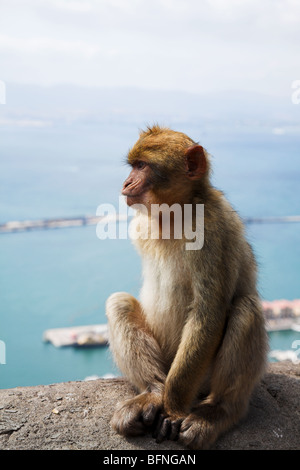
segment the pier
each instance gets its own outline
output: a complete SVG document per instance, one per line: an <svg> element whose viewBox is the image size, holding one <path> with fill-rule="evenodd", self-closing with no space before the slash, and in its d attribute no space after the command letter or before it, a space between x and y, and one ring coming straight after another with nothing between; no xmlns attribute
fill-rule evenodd
<svg viewBox="0 0 300 470"><path fill-rule="evenodd" d="M61 218L38 220L12 221L2 224L0 224L0 233L8 233L38 230L54 229L70 227L80 227L88 225L96 225L100 221L104 219L104 217L90 216L78 216L80 217Z"/></svg>
<svg viewBox="0 0 300 470"><path fill-rule="evenodd" d="M106 346L108 343L108 328L107 324L99 324L95 325L78 326L62 328L57 328L46 330L43 335L43 340L46 342L51 342L55 347L72 346L78 347L97 346Z"/></svg>
<svg viewBox="0 0 300 470"><path fill-rule="evenodd" d="M81 216L65 218L42 219L38 220L12 221L0 224L0 234L39 230L79 227L94 225L100 222L107 222L109 216L101 216L87 215L85 216ZM300 223L300 215L295 216L273 217L246 217L242 218L245 224L259 224L296 223ZM115 219L116 221L125 220L126 216L120 214L116 214Z"/></svg>
<svg viewBox="0 0 300 470"><path fill-rule="evenodd" d="M300 222L300 215L295 215L297 216L293 216L273 217L248 217L242 218L245 224L259 224L278 223L282 224L283 223L291 223Z"/></svg>

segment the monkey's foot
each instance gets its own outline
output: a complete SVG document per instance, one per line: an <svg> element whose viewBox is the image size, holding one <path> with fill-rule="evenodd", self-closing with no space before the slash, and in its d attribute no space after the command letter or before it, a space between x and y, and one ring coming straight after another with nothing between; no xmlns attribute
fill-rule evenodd
<svg viewBox="0 0 300 470"><path fill-rule="evenodd" d="M195 450L202 449L209 449L214 443L222 432L229 428L231 423L228 416L220 406L206 405L202 405L194 412L188 415L182 422L179 435L179 442L191 449Z"/></svg>
<svg viewBox="0 0 300 470"><path fill-rule="evenodd" d="M143 435L150 429L154 422L157 415L162 407L162 399L160 395L156 393L143 393L133 398L123 401L118 404L115 412L111 421L111 425L115 431L124 436L134 436Z"/></svg>

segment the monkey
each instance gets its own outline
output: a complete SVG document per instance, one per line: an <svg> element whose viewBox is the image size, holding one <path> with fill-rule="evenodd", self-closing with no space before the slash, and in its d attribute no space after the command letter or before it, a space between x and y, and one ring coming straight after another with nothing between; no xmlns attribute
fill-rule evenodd
<svg viewBox="0 0 300 470"><path fill-rule="evenodd" d="M247 240L242 220L222 193L211 184L211 156L202 146L183 133L156 124L140 132L139 138L128 153L127 160L132 169L123 186L122 192L128 205L136 209L132 223L141 230L133 242L142 259L143 279L139 300L127 293L117 292L110 295L105 303L109 329L109 345L118 368L134 388L136 395L117 404L111 420L112 429L124 436L137 436L149 433L159 442L167 439L176 441L190 449L210 449L221 435L238 423L247 413L252 392L264 374L268 344L263 314L257 287L257 266L253 250ZM149 212L153 204L184 205L190 204L193 209L199 204L204 204L204 241L201 249L186 250L185 237L175 238L171 229L169 239L162 238L160 229L156 238L149 237ZM192 214L192 221L195 227L195 209ZM157 217L157 223L161 229L161 218Z"/></svg>

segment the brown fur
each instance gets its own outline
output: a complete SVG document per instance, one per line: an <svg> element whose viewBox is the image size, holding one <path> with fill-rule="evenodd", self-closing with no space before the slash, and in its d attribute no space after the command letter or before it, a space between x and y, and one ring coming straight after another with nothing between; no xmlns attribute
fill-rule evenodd
<svg viewBox="0 0 300 470"><path fill-rule="evenodd" d="M205 150L184 134L156 126L141 133L138 141L128 155L128 160L134 169L122 191L131 200L149 206L154 203L205 204L204 247L199 251L187 251L184 247L185 240L138 239L135 243L143 259L144 282L139 302L127 293L115 293L107 300L107 315L111 334L110 345L119 368L137 389L137 396L118 405L112 420L112 425L116 431L124 435L138 435L153 428L158 442L166 438L177 439L192 449L209 448L218 436L240 420L246 413L252 390L263 374L266 360L267 340L259 297L256 288L256 264L251 248L245 239L243 224L221 193L213 188L209 181L209 157ZM138 212L134 222L144 228L147 215ZM137 181L142 181L138 194L133 194ZM141 161L147 166L140 170L136 165Z"/></svg>

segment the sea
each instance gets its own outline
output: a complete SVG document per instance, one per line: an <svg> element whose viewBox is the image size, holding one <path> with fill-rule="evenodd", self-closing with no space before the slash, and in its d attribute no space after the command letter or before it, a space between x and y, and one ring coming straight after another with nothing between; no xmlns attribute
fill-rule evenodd
<svg viewBox="0 0 300 470"><path fill-rule="evenodd" d="M98 239L95 226L78 227L0 234L0 351L0 388L46 384L119 374L107 347L85 348L57 347L43 341L44 330L54 328L106 323L105 302L108 296L115 291L126 291L138 297L141 284L141 266L139 258L129 239ZM4 125L0 126L0 222L32 220L95 215L99 204L112 204L118 209L120 189L128 171L125 161L128 150L138 137L138 130L144 122L106 121L77 125L31 126L24 123L18 126ZM223 191L242 218L262 218L300 215L300 134L257 127L249 130L203 131L199 122L175 122L173 128L185 132L205 147L211 155L213 169L212 184ZM247 223L246 228L247 238L252 245L257 259L259 270L258 284L261 297L266 300L286 299L291 300L300 298L300 223ZM269 332L270 350L290 350L294 341L300 339L300 332L288 331Z"/></svg>

